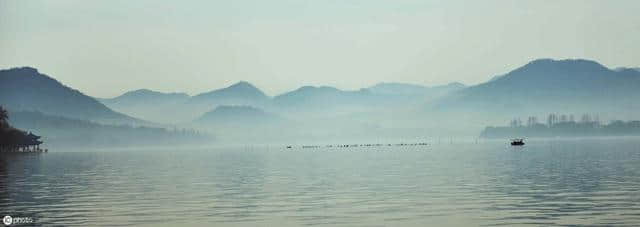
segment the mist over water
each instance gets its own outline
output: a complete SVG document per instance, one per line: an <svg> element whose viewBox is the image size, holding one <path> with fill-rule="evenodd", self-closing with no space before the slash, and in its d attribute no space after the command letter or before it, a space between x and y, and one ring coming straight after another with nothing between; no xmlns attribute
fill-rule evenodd
<svg viewBox="0 0 640 227"><path fill-rule="evenodd" d="M202 149L170 149L100 152L61 152L27 155L3 154L0 176L0 209L13 215L33 217L42 225L126 225L267 226L335 225L358 226L483 226L512 225L555 226L605 225L634 226L640 222L640 139L633 137L611 139L533 140L524 147L509 147L502 141L481 141L477 143L447 143L408 147L287 149L281 146Z"/></svg>
<svg viewBox="0 0 640 227"><path fill-rule="evenodd" d="M0 217L7 226L21 226L27 221L36 226L640 226L640 44L640 1L532 1L346 0L318 1L285 0L199 1L0 1Z"/></svg>

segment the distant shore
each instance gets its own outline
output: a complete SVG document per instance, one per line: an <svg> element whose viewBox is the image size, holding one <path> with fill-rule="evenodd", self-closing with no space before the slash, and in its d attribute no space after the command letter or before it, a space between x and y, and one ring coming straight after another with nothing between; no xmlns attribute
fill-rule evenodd
<svg viewBox="0 0 640 227"><path fill-rule="evenodd" d="M563 137L600 137L623 136L640 136L640 121L613 121L606 125L601 125L597 122L580 122L580 123L569 121L571 122L563 122L546 125L544 124L531 124L524 126L516 124L512 124L511 126L497 127L488 127L483 130L480 136L483 138L510 138L517 137L540 138Z"/></svg>

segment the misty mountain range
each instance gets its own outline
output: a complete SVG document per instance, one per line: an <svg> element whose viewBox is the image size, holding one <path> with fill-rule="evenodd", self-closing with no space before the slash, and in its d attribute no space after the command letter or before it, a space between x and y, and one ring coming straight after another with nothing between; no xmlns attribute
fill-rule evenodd
<svg viewBox="0 0 640 227"><path fill-rule="evenodd" d="M92 97L87 96L77 90L67 87L56 80L44 74L39 73L36 69L27 67L4 70L0 70L0 104L9 110L14 111L39 111L48 114L80 119L104 122L133 123L143 123L139 120L112 110Z"/></svg>
<svg viewBox="0 0 640 227"><path fill-rule="evenodd" d="M122 124L105 124L59 116L50 115L46 115L40 112L21 111L9 113L11 124L23 130L34 132L43 137L47 147L67 147L71 146L75 148L98 147L108 147L151 146L160 146L194 144L202 144L212 141L213 137L209 135L199 133L193 130L170 128L139 126L134 126Z"/></svg>
<svg viewBox="0 0 640 227"><path fill-rule="evenodd" d="M143 89L129 92L117 97L106 99L98 99L104 104L115 110L151 121L171 123L184 123L198 118L220 106L249 106L272 112L277 112L284 115L292 115L317 113L322 116L345 112L344 110L369 109L374 108L382 104L389 106L412 104L422 104L429 100L446 95L450 92L462 89L464 85L456 83L440 86L428 87L418 85L397 83L382 83L355 91L347 91L327 86L304 86L292 91L272 97L268 96L258 88L245 81L241 81L225 88L219 89L196 95L191 97L183 93L163 93Z"/></svg>
<svg viewBox="0 0 640 227"><path fill-rule="evenodd" d="M195 123L217 126L227 126L231 127L236 126L247 126L252 127L267 124L279 123L283 119L274 114L266 112L261 109L249 106L229 106L223 105L215 108L214 110L207 112L197 119L196 118Z"/></svg>
<svg viewBox="0 0 640 227"><path fill-rule="evenodd" d="M584 60L562 60L540 59L531 62L504 75L498 77L488 82L473 86L467 88L440 100L434 105L438 108L462 110L491 110L491 112L516 113L546 113L567 110L582 112L619 113L623 112L638 113L640 106L637 101L640 97L640 71L633 69L612 70L594 61Z"/></svg>
<svg viewBox="0 0 640 227"><path fill-rule="evenodd" d="M265 125L265 130L283 130L283 135L287 134L285 129L295 129L298 135L302 131L324 132L328 135L343 133L353 135L363 132L381 132L386 129L397 130L410 129L411 133L427 134L442 128L469 127L478 130L495 120L525 114L542 114L552 112L589 112L620 119L634 118L640 110L638 102L640 95L640 72L635 68L624 68L610 69L594 61L586 60L564 60L538 59L507 73L475 86L467 86L457 83L430 87L412 84L392 83L380 83L370 87L357 90L343 90L326 86L304 86L292 91L271 97L248 82L242 81L228 87L192 96L182 93L165 93L142 89L128 92L118 97L103 99L92 98L68 87L32 68L16 68L0 71L0 104L12 111L36 111L49 115L109 123L142 124L154 122L163 125L182 125L212 131L217 134L234 125L240 128ZM276 124L262 124L265 122L279 122Z"/></svg>

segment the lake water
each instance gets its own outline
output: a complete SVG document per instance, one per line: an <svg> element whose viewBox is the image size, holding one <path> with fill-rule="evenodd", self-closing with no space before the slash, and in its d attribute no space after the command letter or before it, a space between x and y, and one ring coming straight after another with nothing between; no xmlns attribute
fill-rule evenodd
<svg viewBox="0 0 640 227"><path fill-rule="evenodd" d="M530 141L525 147L513 148L502 142L488 142L407 147L284 149L284 147L174 150L169 149L128 152L122 151L98 152L52 152L44 154L2 154L0 167L0 216L32 217L37 225L76 225L219 226L298 226L313 225L372 226L459 226L530 225L538 226L623 225L640 226L640 139L619 139L555 141Z"/></svg>

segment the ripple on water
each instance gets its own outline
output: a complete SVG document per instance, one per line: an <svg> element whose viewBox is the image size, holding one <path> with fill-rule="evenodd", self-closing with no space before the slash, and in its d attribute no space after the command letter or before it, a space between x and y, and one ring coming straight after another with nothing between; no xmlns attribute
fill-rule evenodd
<svg viewBox="0 0 640 227"><path fill-rule="evenodd" d="M505 145L488 143L476 145L439 146L415 149L405 148L400 152L388 147L374 152L342 150L329 152L295 150L258 150L248 151L226 150L158 152L49 153L38 156L2 156L4 165L0 169L0 209L20 215L35 217L39 224L74 226L101 225L150 225L167 223L198 226L215 224L248 226L281 225L413 226L436 225L463 226L472 225L495 226L528 225L560 226L605 225L633 226L640 224L640 152L637 148L640 141L630 140L614 141L601 140L576 142L562 141L551 150L546 146L529 146L526 150L515 152L505 149Z"/></svg>

